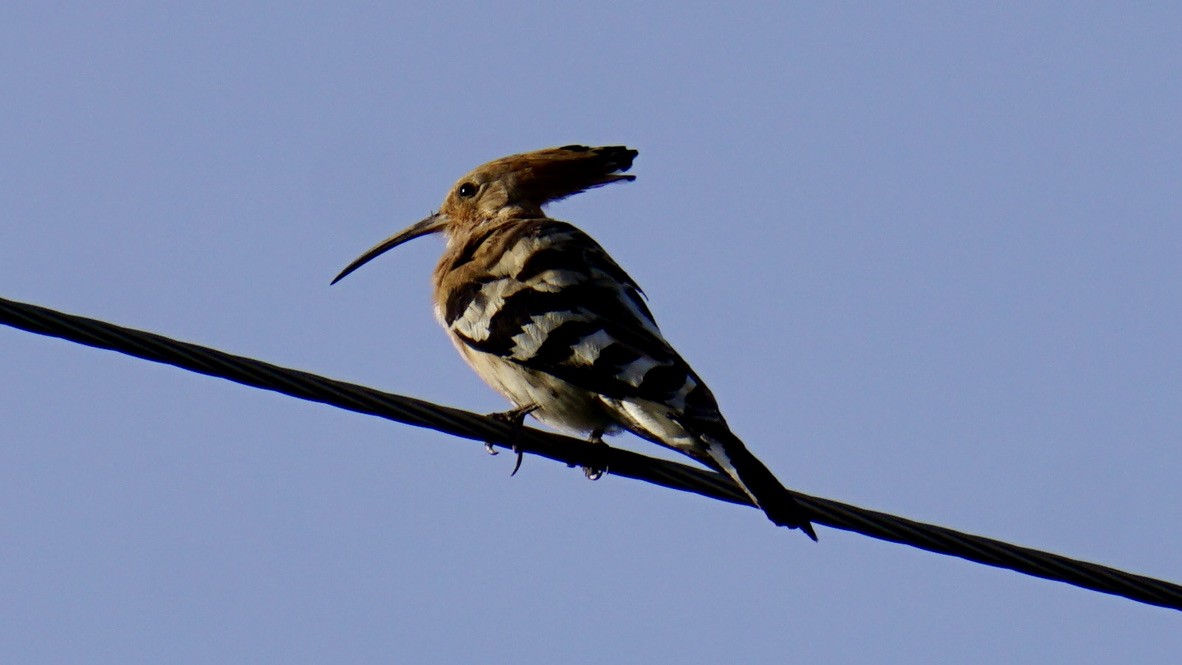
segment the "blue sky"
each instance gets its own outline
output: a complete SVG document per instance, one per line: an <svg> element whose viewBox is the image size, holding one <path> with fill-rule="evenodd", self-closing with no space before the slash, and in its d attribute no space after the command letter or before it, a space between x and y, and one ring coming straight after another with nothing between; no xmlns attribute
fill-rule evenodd
<svg viewBox="0 0 1182 665"><path fill-rule="evenodd" d="M564 143L627 144L640 150L634 183L592 191L550 209L594 235L645 288L662 329L712 387L734 429L786 483L811 493L1176 581L1181 580L1182 308L1182 9L1082 3L785 5L462 4L416 9L376 4L113 3L97 8L8 3L0 12L0 294L479 412L506 406L463 365L430 315L428 276L441 248L437 238L411 242L330 289L327 282L363 249L435 208L457 176L492 157ZM770 526L758 513L609 476L595 483L560 465L533 458L510 480L510 456L489 457L471 443L0 327L0 653L6 663L145 662L1075 662L1175 663L1182 644L1177 613L822 528L820 544Z"/></svg>

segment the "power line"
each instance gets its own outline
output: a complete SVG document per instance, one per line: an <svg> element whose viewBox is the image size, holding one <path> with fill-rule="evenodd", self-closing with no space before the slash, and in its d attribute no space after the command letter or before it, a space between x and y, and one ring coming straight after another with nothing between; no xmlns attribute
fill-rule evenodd
<svg viewBox="0 0 1182 665"><path fill-rule="evenodd" d="M610 473L737 504L752 505L739 488L726 476L686 465L529 428L514 430L511 426L485 416L295 370L134 329L0 298L0 323L23 330L114 351L267 390L438 431L475 441L515 441L521 450L572 465L611 469ZM827 499L794 493L815 523L905 545L1168 608L1182 611L1182 586L1120 570L915 521Z"/></svg>

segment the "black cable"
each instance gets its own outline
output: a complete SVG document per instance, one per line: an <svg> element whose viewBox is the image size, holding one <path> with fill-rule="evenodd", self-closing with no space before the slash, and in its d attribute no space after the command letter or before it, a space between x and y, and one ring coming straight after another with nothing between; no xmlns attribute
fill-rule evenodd
<svg viewBox="0 0 1182 665"><path fill-rule="evenodd" d="M702 469L529 428L516 431L509 425L484 416L290 369L145 332L0 298L0 323L23 330L111 350L256 387L479 441L516 441L521 450L573 465L610 469L612 475L628 477L737 504L752 505L730 478ZM1119 570L808 495L796 494L797 501L808 511L814 523L1014 571L1182 611L1182 586Z"/></svg>

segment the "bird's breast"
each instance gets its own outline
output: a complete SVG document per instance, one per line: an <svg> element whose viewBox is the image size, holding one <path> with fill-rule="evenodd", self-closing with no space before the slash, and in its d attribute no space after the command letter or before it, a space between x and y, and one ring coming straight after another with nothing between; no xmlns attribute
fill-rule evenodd
<svg viewBox="0 0 1182 665"><path fill-rule="evenodd" d="M614 431L619 428L596 394L572 385L552 375L530 369L492 354L474 350L454 335L449 335L461 356L486 383L506 397L517 407L536 406L533 416L551 426L577 432L588 432L596 430Z"/></svg>

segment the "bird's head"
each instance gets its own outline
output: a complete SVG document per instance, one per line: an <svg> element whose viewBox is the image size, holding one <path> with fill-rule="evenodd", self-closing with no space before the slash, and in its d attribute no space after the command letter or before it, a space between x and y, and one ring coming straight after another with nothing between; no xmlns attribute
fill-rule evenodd
<svg viewBox="0 0 1182 665"><path fill-rule="evenodd" d="M439 211L382 241L356 259L333 280L333 284L379 255L414 238L439 232L451 235L468 232L482 224L516 218L524 219L543 216L542 206L592 188L619 181L632 181L636 176L624 175L639 152L623 146L592 147L570 145L504 157L479 166L459 180L446 195Z"/></svg>

